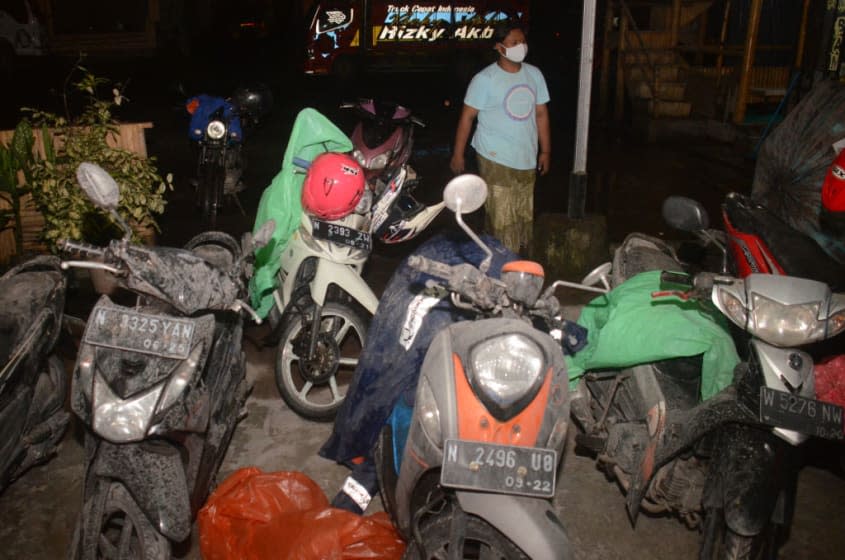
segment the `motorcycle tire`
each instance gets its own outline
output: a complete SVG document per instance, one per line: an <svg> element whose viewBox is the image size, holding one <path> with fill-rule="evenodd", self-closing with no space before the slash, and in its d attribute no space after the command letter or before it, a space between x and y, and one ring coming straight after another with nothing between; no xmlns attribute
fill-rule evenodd
<svg viewBox="0 0 845 560"><path fill-rule="evenodd" d="M482 519L471 515L466 515L466 526L463 532L464 542L463 550L459 552L459 558L486 558L500 560L527 560L528 558L523 552L498 530ZM402 560L425 560L452 557L450 534L453 513L447 510L442 514L426 519L422 524L419 531L425 551L421 556L420 548L416 542L409 542Z"/></svg>
<svg viewBox="0 0 845 560"><path fill-rule="evenodd" d="M171 546L167 538L157 532L124 486L120 483L101 479L92 494L85 502L76 526L71 546L70 558L77 560L130 558L140 560L162 560L171 558ZM97 543L83 543L83 524L97 524Z"/></svg>
<svg viewBox="0 0 845 560"><path fill-rule="evenodd" d="M222 204L223 182L225 178L225 171L222 165L211 163L200 165L199 180L199 187L200 205L203 218L207 223L214 227L216 223L217 214Z"/></svg>
<svg viewBox="0 0 845 560"><path fill-rule="evenodd" d="M725 522L724 517L720 510L711 510L706 514L703 530L703 538L699 553L699 560L775 560L778 556L778 540L779 526L770 522L759 534L751 536L743 536L736 533L729 528Z"/></svg>
<svg viewBox="0 0 845 560"><path fill-rule="evenodd" d="M300 313L291 314L285 317L276 356L275 367L276 384L285 403L297 414L307 419L318 421L329 421L333 420L346 395L346 388L350 382L365 342L368 322L359 311L348 305L329 301L321 311L321 330L314 359L306 361L299 357L306 353L310 339L310 325L315 307L313 302ZM338 319L341 324L333 324Z"/></svg>

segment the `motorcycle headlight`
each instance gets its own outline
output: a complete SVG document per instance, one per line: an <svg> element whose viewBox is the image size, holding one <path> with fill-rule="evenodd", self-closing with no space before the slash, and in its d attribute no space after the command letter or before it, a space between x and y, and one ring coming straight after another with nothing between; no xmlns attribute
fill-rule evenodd
<svg viewBox="0 0 845 560"><path fill-rule="evenodd" d="M820 306L820 302L791 305L785 305L752 292L751 296L753 308L749 316L748 331L763 340L777 346L797 346L825 338L826 322L818 321Z"/></svg>
<svg viewBox="0 0 845 560"><path fill-rule="evenodd" d="M430 441L438 448L442 448L442 431L439 414L439 409L429 382L426 377L422 377L419 384L416 399L416 410L415 414L419 417L423 431Z"/></svg>
<svg viewBox="0 0 845 560"><path fill-rule="evenodd" d="M93 430L104 438L114 443L120 443L138 441L144 439L157 402L162 392L164 384L159 384L135 397L123 400L111 390L106 381L99 375L95 375L94 384Z"/></svg>
<svg viewBox="0 0 845 560"><path fill-rule="evenodd" d="M520 411L540 385L545 361L543 352L539 345L523 334L508 334L483 341L472 348L470 352L470 383L488 410L499 420L506 420Z"/></svg>
<svg viewBox="0 0 845 560"><path fill-rule="evenodd" d="M384 153L380 154L371 159L368 165L361 164L362 166L368 169L373 170L379 170L384 169L387 165L392 154L389 151Z"/></svg>
<svg viewBox="0 0 845 560"><path fill-rule="evenodd" d="M220 140L225 136L226 132L226 128L225 124L221 121L217 120L213 120L208 123L206 129L206 133L209 138L213 140Z"/></svg>

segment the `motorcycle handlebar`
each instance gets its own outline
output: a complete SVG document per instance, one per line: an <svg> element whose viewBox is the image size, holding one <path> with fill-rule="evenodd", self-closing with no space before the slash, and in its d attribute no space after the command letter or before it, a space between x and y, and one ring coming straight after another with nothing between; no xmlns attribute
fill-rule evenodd
<svg viewBox="0 0 845 560"><path fill-rule="evenodd" d="M417 255L413 255L408 258L408 265L417 270L448 281L452 275L452 266Z"/></svg>
<svg viewBox="0 0 845 560"><path fill-rule="evenodd" d="M103 248L87 243L68 240L59 241L59 247L63 252L74 253L86 258L96 259L100 259L104 256L105 252Z"/></svg>

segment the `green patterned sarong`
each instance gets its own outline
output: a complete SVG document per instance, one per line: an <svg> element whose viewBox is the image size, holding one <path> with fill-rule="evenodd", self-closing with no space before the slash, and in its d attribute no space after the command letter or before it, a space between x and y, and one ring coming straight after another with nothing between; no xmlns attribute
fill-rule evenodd
<svg viewBox="0 0 845 560"><path fill-rule="evenodd" d="M533 192L535 180L535 170L518 170L497 163L478 155L477 157L480 176L487 182L489 193L485 206L486 212L486 229L512 251L518 253L530 250L533 230Z"/></svg>

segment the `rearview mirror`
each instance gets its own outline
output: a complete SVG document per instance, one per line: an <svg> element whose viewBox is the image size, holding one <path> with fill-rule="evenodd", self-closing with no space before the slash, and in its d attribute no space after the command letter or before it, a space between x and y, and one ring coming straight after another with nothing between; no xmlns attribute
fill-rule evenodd
<svg viewBox="0 0 845 560"><path fill-rule="evenodd" d="M79 183L81 187L93 204L102 209L112 211L117 209L119 201L119 187L113 178L103 168L96 164L88 162L83 162L78 166L76 174Z"/></svg>
<svg viewBox="0 0 845 560"><path fill-rule="evenodd" d="M452 178L444 189L443 199L449 209L454 212L459 213L470 213L480 208L486 200L488 192L487 184L481 177L471 174L463 174Z"/></svg>
<svg viewBox="0 0 845 560"><path fill-rule="evenodd" d="M670 196L664 202L662 208L662 216L666 223L672 227L679 230L689 232L696 232L707 229L709 225L709 220L707 212L700 203L692 199L681 196Z"/></svg>

